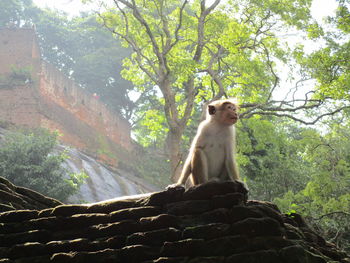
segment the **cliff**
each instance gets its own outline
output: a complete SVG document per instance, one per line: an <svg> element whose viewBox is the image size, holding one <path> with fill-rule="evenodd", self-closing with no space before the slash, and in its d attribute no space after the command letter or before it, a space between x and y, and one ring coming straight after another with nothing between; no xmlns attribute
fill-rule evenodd
<svg viewBox="0 0 350 263"><path fill-rule="evenodd" d="M276 206L270 203L258 201L247 201L247 192L239 182L225 182L223 183L209 183L188 189L180 188L171 189L142 196L127 197L88 205L62 205L42 210L17 210L0 213L0 262L18 263L27 262L81 262L176 263L229 263L233 262L254 263L274 262L299 263L350 262L349 257L332 244L328 243L308 226L299 215L282 215Z"/></svg>

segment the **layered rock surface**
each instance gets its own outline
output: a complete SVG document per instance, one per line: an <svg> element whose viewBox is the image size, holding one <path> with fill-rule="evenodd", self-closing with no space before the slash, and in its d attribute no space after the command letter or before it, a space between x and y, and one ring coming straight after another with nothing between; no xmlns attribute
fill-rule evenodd
<svg viewBox="0 0 350 263"><path fill-rule="evenodd" d="M247 192L239 182L226 182L224 183L209 183L188 189L174 188L140 197L133 197L85 205L62 205L42 210L19 210L0 213L0 262L63 262L72 262L175 263L189 263L274 262L301 263L350 262L348 256L326 241L307 226L301 217L296 214L288 216L281 214L276 206L268 202L247 201Z"/></svg>
<svg viewBox="0 0 350 263"><path fill-rule="evenodd" d="M3 212L13 210L32 209L39 210L54 207L63 204L59 201L45 196L35 191L22 187L17 186L13 184L3 177L0 177L0 212Z"/></svg>

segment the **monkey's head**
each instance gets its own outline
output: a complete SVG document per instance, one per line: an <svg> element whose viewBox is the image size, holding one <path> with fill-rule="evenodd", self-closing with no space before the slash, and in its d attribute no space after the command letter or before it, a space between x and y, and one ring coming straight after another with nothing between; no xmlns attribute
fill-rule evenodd
<svg viewBox="0 0 350 263"><path fill-rule="evenodd" d="M208 105L208 113L207 118L214 120L219 123L225 125L232 125L236 123L238 121L239 115L238 113L239 107L236 100L232 99L227 99L225 100L220 100L214 101Z"/></svg>

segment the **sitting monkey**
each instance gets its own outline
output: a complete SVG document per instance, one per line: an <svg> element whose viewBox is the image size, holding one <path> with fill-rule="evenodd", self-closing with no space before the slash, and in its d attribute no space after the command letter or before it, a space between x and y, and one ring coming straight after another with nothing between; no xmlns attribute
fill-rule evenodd
<svg viewBox="0 0 350 263"><path fill-rule="evenodd" d="M239 172L236 163L234 150L236 142L235 135L235 129L234 125L239 118L238 113L239 107L234 99L226 99L214 101L208 105L206 119L200 123L197 133L192 143L188 156L186 160L180 177L177 183L172 186L184 185L190 175L194 186L200 184L210 181L216 181L239 180Z"/></svg>

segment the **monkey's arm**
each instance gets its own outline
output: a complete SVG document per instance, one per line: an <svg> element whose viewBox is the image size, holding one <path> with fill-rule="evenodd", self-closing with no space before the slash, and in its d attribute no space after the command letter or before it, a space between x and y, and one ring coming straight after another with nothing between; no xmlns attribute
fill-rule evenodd
<svg viewBox="0 0 350 263"><path fill-rule="evenodd" d="M196 185L204 183L208 181L208 160L205 153L203 149L203 147L196 147L193 152L192 160L191 165L192 181L194 185Z"/></svg>
<svg viewBox="0 0 350 263"><path fill-rule="evenodd" d="M202 142L204 135L198 136L198 133L193 140L189 153L185 162L180 176L177 182L177 185L185 185L186 182L188 178L191 174L193 175L194 164L193 163L194 160L197 160L196 155L198 155L198 148L204 147L203 146L203 142ZM202 124L201 123L198 129L199 130L203 129L201 128Z"/></svg>
<svg viewBox="0 0 350 263"><path fill-rule="evenodd" d="M190 174L192 174L192 184L197 185L205 182L208 181L208 162L205 154L202 148L203 147L193 147L195 148L191 149L190 154L187 158L180 177L177 183L177 185L184 185L186 182Z"/></svg>

